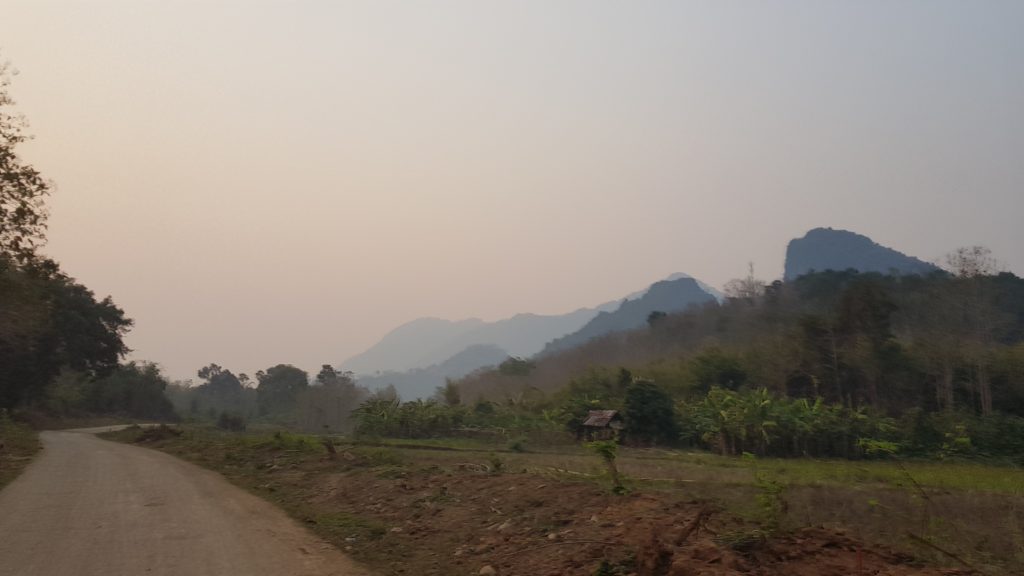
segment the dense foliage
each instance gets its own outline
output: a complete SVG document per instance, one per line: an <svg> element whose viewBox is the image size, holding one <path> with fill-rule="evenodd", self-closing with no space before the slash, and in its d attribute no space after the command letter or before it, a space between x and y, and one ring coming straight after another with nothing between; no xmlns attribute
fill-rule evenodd
<svg viewBox="0 0 1024 576"><path fill-rule="evenodd" d="M77 416L95 414L118 415L147 420L172 420L176 418L173 407L165 393L169 383L156 364L131 362L116 367L105 377L94 378L80 372L63 372L48 390L46 407L51 414L62 416Z"/></svg>
<svg viewBox="0 0 1024 576"><path fill-rule="evenodd" d="M265 371L259 371L256 375L258 383L257 390L257 404L262 415L287 413L295 409L297 396L309 386L309 378L306 372L294 366L280 364L269 368Z"/></svg>
<svg viewBox="0 0 1024 576"><path fill-rule="evenodd" d="M242 429L254 419L266 424L319 432L346 432L350 430L352 411L371 395L365 388L357 386L352 373L340 371L329 365L324 365L311 383L305 371L289 364L279 364L257 372L255 383L244 373L237 374L215 363L204 367L197 372L201 384L193 386L189 383L176 383L168 387L168 395L179 414L192 420L211 422L225 429Z"/></svg>
<svg viewBox="0 0 1024 576"><path fill-rule="evenodd" d="M45 398L47 388L62 370L71 370L96 378L110 374L127 351L122 338L132 323L109 298L97 301L92 292L62 273L54 261L33 259L19 265L9 258L0 255L0 316L3 320L0 330L0 407L8 408L37 404Z"/></svg>

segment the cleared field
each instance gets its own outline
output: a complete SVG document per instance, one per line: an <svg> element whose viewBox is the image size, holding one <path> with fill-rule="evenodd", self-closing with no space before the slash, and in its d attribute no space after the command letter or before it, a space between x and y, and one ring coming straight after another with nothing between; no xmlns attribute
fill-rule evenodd
<svg viewBox="0 0 1024 576"><path fill-rule="evenodd" d="M866 561L877 574L931 574L923 563L982 574L1018 574L1024 572L1024 474L1021 470L967 463L752 460L659 450L622 450L616 462L630 493L613 496L601 460L581 447L571 446L524 452L465 440L418 442L354 442L336 439L333 459L319 438L289 434L233 434L191 429L180 433L134 431L120 433L121 440L139 441L221 471L233 481L277 503L353 556L385 573L469 574L491 564L503 574L643 574L644 560L666 555L694 563L693 553L719 559L711 563L743 575L753 560L764 574L800 574L805 562L813 574L847 574ZM685 545L662 541L695 521L701 526ZM708 521L696 520L707 511Z"/></svg>

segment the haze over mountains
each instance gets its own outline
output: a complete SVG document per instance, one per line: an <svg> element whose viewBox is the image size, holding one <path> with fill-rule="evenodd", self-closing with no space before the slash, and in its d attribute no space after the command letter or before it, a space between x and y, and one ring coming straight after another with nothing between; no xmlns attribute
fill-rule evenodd
<svg viewBox="0 0 1024 576"><path fill-rule="evenodd" d="M428 396L447 379L456 379L482 368L495 366L510 356L526 358L551 354L579 346L592 339L609 334L644 327L651 312L672 313L722 300L722 293L686 274L678 273L616 301L559 315L520 314L494 322L472 319L453 321L436 318L420 318L399 326L368 350L345 361L341 368L358 374L360 383L372 388L394 385L401 396L408 398ZM785 266L785 279L790 280L811 271L855 269L864 272L924 274L939 270L937 266L875 243L870 238L853 232L828 228L815 228L788 243Z"/></svg>
<svg viewBox="0 0 1024 576"><path fill-rule="evenodd" d="M351 357L342 363L341 368L361 375L422 369L444 363L457 354L473 346L482 345L495 347L503 351L506 356L529 357L541 351L549 342L582 329L598 315L617 311L622 303L643 299L652 286L625 296L620 300L612 301L590 308L583 308L561 315L543 315L524 313L493 322L487 322L476 318L454 321L437 318L420 318L399 326L387 334L376 344L364 352ZM679 273L669 276L663 283L690 278L704 295L721 298L721 294L715 289L684 274Z"/></svg>
<svg viewBox="0 0 1024 576"><path fill-rule="evenodd" d="M382 340L366 351L350 358L342 364L342 368L360 374L373 374L377 372L419 369L443 362L471 346L484 344L500 348L507 355L526 357L537 353L546 342L579 329L601 311L614 308L617 304L613 302L592 308L584 308L562 315L540 315L524 313L493 322L487 322L476 318L454 321L435 318L420 318L402 325L385 335Z"/></svg>
<svg viewBox="0 0 1024 576"><path fill-rule="evenodd" d="M717 290L684 274L678 273L645 289L629 294L622 299L560 315L518 314L510 318L492 322L475 319L451 321L436 318L417 319L396 328L370 349L345 361L341 367L359 375L359 383L372 388L393 384L404 398L429 395L448 378L460 378L479 368L494 366L510 356L527 358L539 353L549 344L553 350L574 346L591 338L614 331L631 329L643 324L651 311L677 312L689 305L712 301L722 296Z"/></svg>
<svg viewBox="0 0 1024 576"><path fill-rule="evenodd" d="M445 384L446 379L459 379L481 368L497 366L510 356L507 352L497 346L489 344L473 344L444 361L421 368L416 368L404 371L383 371L368 375L361 375L358 379L359 384L373 390L393 386L402 399L425 398L431 396L436 388Z"/></svg>

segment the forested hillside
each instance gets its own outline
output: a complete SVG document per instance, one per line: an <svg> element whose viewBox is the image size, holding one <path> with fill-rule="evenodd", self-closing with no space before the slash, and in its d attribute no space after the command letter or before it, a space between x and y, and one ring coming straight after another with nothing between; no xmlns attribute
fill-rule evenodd
<svg viewBox="0 0 1024 576"><path fill-rule="evenodd" d="M496 371L471 376L458 383L460 398L490 400L500 405L530 406L573 427L589 408L625 409L628 420L631 392L667 406L671 415L655 425L634 417L633 440L689 443L732 453L743 451L780 454L863 455L870 451L957 452L1024 455L1024 280L1010 273L996 273L985 249L963 249L950 258L952 273L936 272L928 276L826 271L768 285L747 282L752 289L719 305L712 301L700 309L654 318L643 328L594 340L578 348L535 360L528 371L513 375Z"/></svg>
<svg viewBox="0 0 1024 576"><path fill-rule="evenodd" d="M679 277L674 279L657 282L646 291L635 298L625 300L614 310L601 312L577 331L554 340L545 347L540 356L548 355L579 346L591 340L611 333L629 330L642 326L652 314L664 314L681 311L690 307L716 301L716 297L696 280L690 277Z"/></svg>

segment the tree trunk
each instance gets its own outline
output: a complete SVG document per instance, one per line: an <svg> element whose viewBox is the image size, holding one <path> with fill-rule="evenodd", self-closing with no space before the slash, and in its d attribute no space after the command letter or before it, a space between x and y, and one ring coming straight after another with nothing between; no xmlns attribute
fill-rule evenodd
<svg viewBox="0 0 1024 576"><path fill-rule="evenodd" d="M831 348L831 354L833 378L833 384L838 398L842 401L843 393L840 381L839 359L835 333L830 325L828 334L829 333Z"/></svg>
<svg viewBox="0 0 1024 576"><path fill-rule="evenodd" d="M983 416L991 416L993 409L991 384L987 369L983 364L978 364L976 372L976 378L981 411Z"/></svg>
<svg viewBox="0 0 1024 576"><path fill-rule="evenodd" d="M953 393L953 386L954 370L951 362L947 359L943 363L941 376L937 384L936 394L938 403L941 408L948 411L953 409L954 400Z"/></svg>

